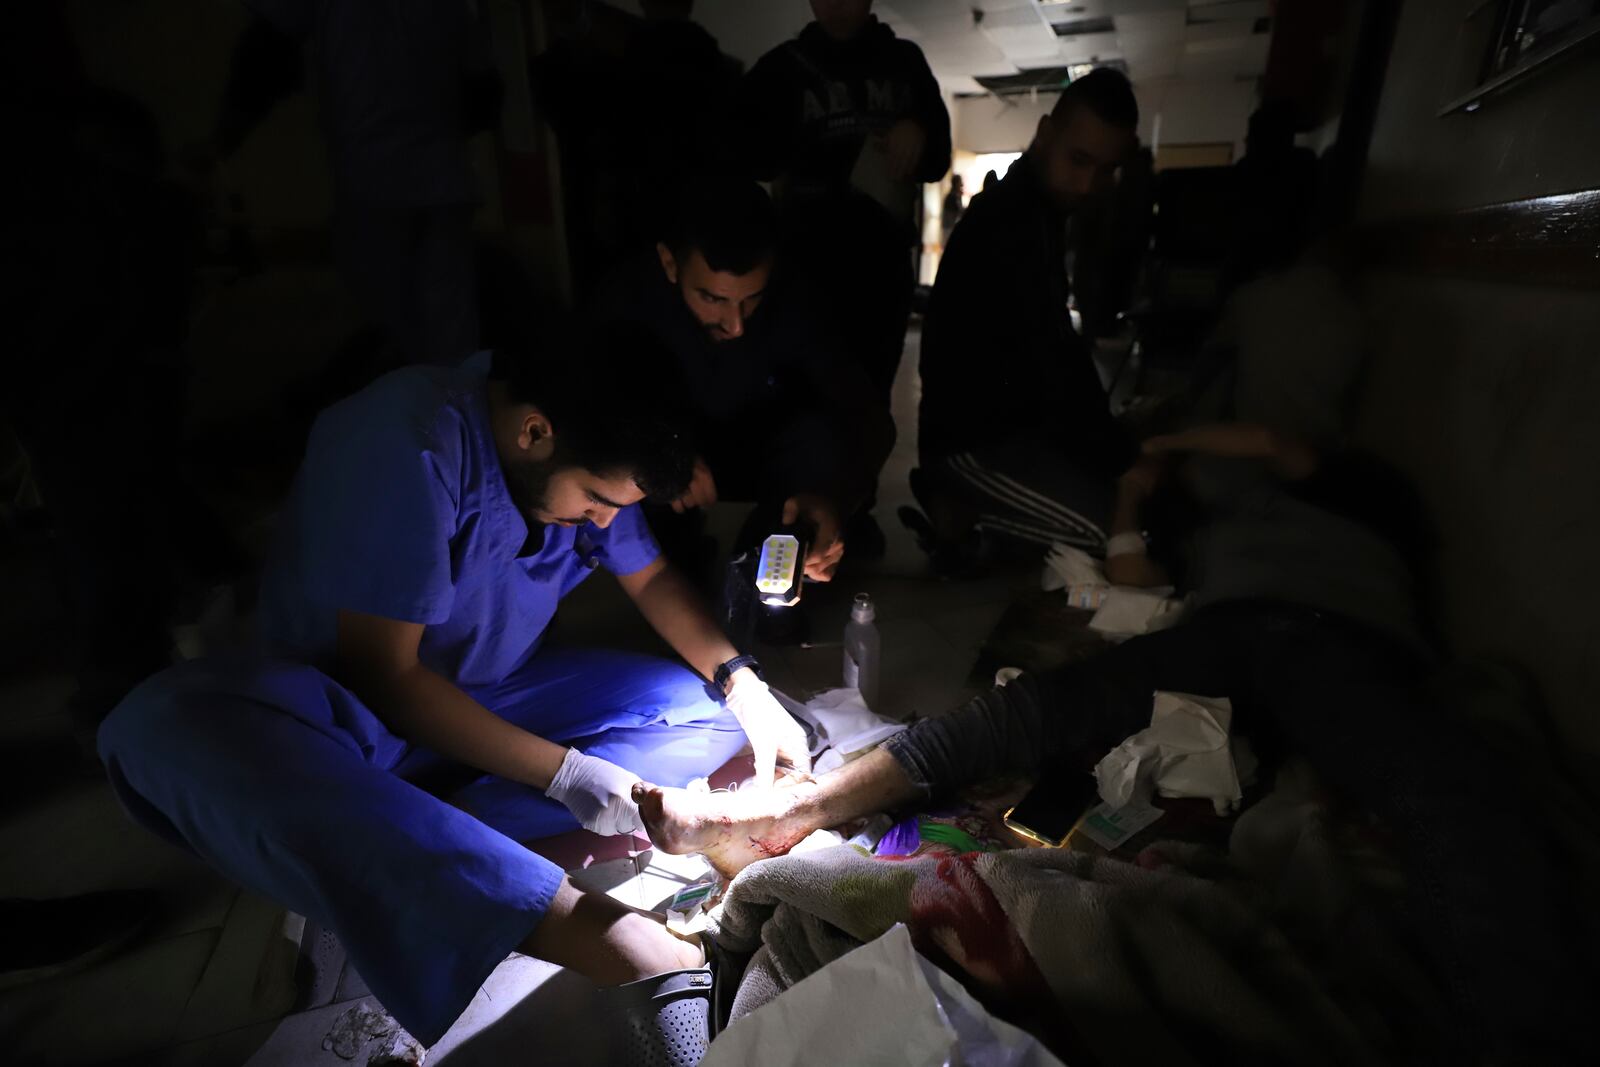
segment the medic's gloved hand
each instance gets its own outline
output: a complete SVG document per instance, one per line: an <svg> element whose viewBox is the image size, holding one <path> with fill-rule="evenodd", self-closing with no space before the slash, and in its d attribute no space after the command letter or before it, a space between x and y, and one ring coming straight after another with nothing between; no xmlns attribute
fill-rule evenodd
<svg viewBox="0 0 1600 1067"><path fill-rule="evenodd" d="M639 776L603 759L586 755L575 749L569 749L546 794L565 806L576 816L584 828L606 837L638 831L643 825L637 806L631 798L632 785L640 781Z"/></svg>
<svg viewBox="0 0 1600 1067"><path fill-rule="evenodd" d="M757 787L769 787L773 784L775 771L779 763L800 773L809 774L811 766L804 728L778 702L764 682L749 669L736 672L725 702L743 729L755 753L755 783Z"/></svg>

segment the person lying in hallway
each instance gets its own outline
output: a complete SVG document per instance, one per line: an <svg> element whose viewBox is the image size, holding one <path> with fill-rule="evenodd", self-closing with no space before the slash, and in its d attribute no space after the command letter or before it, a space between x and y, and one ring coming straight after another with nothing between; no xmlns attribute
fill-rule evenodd
<svg viewBox="0 0 1600 1067"><path fill-rule="evenodd" d="M803 520L815 530L805 568L812 580L830 580L847 548L840 531L867 500L894 442L894 427L864 370L844 359L819 312L816 295L780 257L774 208L764 189L749 179L704 174L687 184L656 248L619 267L602 288L594 314L598 320L635 323L670 353L686 388L700 450L689 490L669 505L646 508L653 528L669 555L691 554L703 526L703 509L721 500L753 501L762 517L749 531L756 544L777 525Z"/></svg>
<svg viewBox="0 0 1600 1067"><path fill-rule="evenodd" d="M808 767L804 735L659 552L643 522L641 500L679 498L689 485L694 455L684 409L660 381L659 360L638 337L605 338L481 354L459 368L403 368L321 415L282 518L280 547L263 583L260 617L269 653L190 662L154 676L129 695L101 727L98 747L119 798L136 821L203 858L235 881L333 928L379 999L419 1041L436 1042L507 953L518 951L573 968L604 985L699 964L699 952L604 896L577 891L558 868L520 843L581 827L603 835L629 834L641 825L630 788L643 779L681 785L715 770L750 743L770 783L773 764ZM612 573L646 619L686 662L550 644L545 635L562 598L600 567Z"/></svg>
<svg viewBox="0 0 1600 1067"><path fill-rule="evenodd" d="M1418 696L1432 662L1413 595L1412 566L1423 544L1408 498L1376 462L1350 454L1321 456L1297 440L1256 425L1216 423L1147 442L1147 457L1187 456L1176 472L1209 507L1210 519L1192 538L1193 605L1190 616L1170 630L1130 639L1092 659L1010 682L943 716L921 720L859 760L826 775L764 793L696 794L641 783L634 791L652 840L667 852L703 852L725 875L787 850L811 832L880 811L912 807L1002 775L1077 776L1089 774L1102 755L1149 724L1152 692L1161 690L1231 698L1239 730L1304 755L1331 788L1380 818L1396 834L1409 880L1408 914L1454 1006L1464 1050L1510 1057L1528 1049L1555 1050L1574 1035L1587 989L1565 946L1561 887L1549 858L1506 795L1517 795L1506 766L1445 712ZM1483 863L1484 841L1496 842L1493 864Z"/></svg>

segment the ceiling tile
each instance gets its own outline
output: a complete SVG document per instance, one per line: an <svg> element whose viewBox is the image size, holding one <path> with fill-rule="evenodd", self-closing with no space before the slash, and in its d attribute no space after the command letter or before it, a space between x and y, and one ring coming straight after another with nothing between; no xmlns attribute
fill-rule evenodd
<svg viewBox="0 0 1600 1067"><path fill-rule="evenodd" d="M1188 8L1187 0L1109 0L1106 6L1109 13L1116 17L1158 12L1175 11L1183 12Z"/></svg>
<svg viewBox="0 0 1600 1067"><path fill-rule="evenodd" d="M1191 3L1188 12L1188 17L1191 21L1200 22L1230 19L1243 19L1252 20L1271 17L1271 5L1265 0L1214 0Z"/></svg>
<svg viewBox="0 0 1600 1067"><path fill-rule="evenodd" d="M1059 55L1070 61L1086 61L1092 57L1109 58L1121 55L1121 46L1117 35L1113 33L1080 35L1059 40Z"/></svg>
<svg viewBox="0 0 1600 1067"><path fill-rule="evenodd" d="M1225 20L1213 22L1188 24L1185 29L1185 41L1195 41L1253 36L1254 20Z"/></svg>
<svg viewBox="0 0 1600 1067"><path fill-rule="evenodd" d="M1185 19L1183 11L1170 11L1117 16L1114 20L1116 32L1123 40L1137 39L1182 40L1185 33Z"/></svg>

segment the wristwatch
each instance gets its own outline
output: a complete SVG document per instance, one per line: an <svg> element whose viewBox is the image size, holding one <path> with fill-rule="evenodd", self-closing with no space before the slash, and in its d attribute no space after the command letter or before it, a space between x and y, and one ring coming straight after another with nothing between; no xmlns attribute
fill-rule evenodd
<svg viewBox="0 0 1600 1067"><path fill-rule="evenodd" d="M753 655L741 654L730 659L716 668L713 677L714 684L725 693L732 675L738 671L747 667L753 670L759 678L763 675L758 661Z"/></svg>

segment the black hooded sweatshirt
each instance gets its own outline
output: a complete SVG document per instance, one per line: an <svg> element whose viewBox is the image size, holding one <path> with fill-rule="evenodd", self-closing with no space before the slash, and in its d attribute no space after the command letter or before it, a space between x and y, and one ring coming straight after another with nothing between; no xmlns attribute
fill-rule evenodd
<svg viewBox="0 0 1600 1067"><path fill-rule="evenodd" d="M951 152L950 120L937 83L920 49L874 18L851 41L835 41L816 23L809 24L798 36L767 53L746 76L740 92L738 123L744 142L747 166L757 180L784 178L783 196L791 210L828 209L862 198L851 190L850 176L867 137L884 133L902 118L915 120L927 135L925 148L912 177L917 182L937 182L949 167Z"/></svg>

